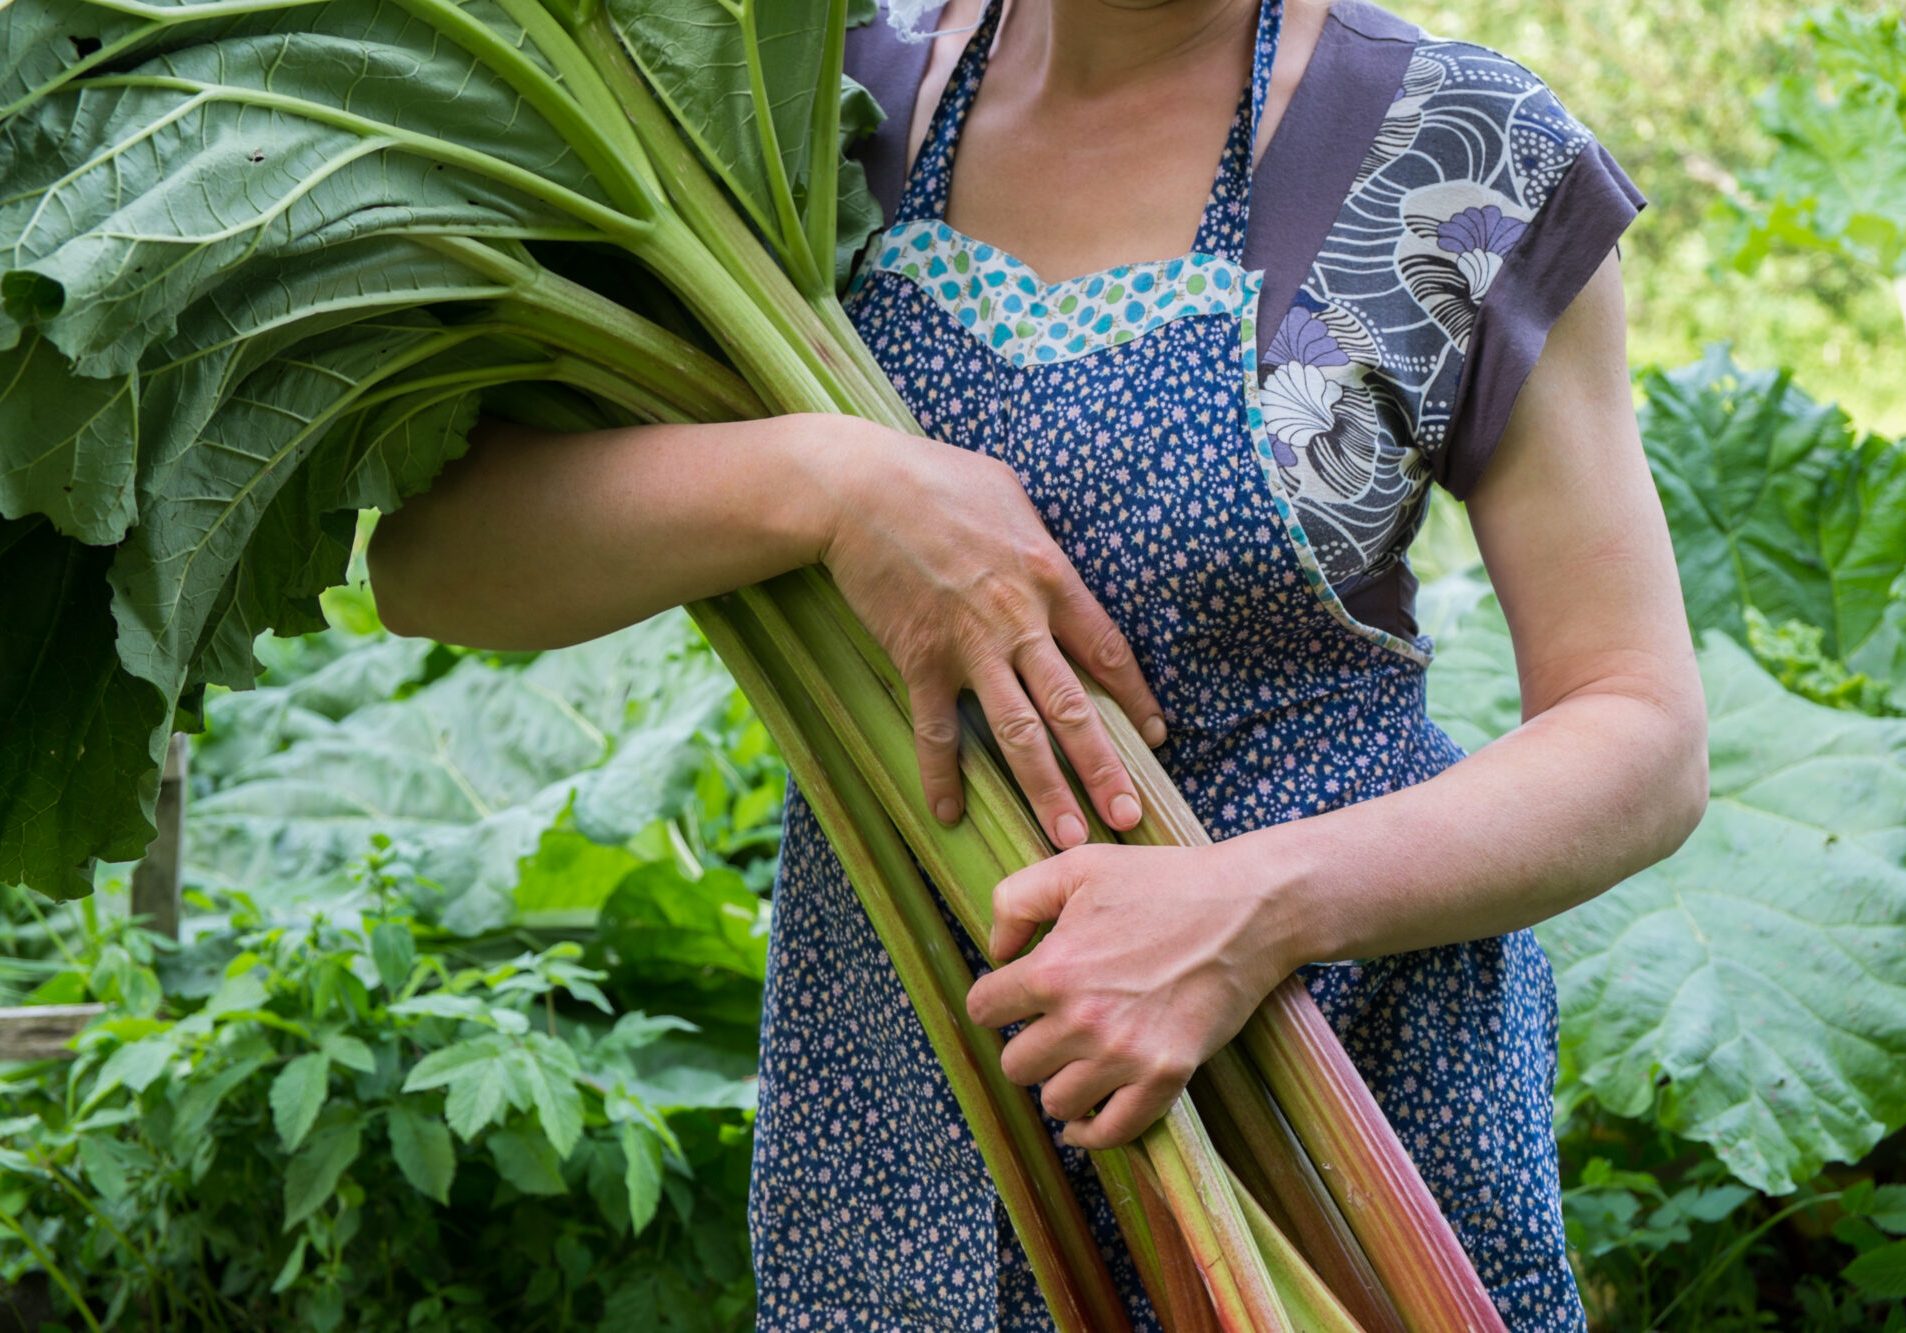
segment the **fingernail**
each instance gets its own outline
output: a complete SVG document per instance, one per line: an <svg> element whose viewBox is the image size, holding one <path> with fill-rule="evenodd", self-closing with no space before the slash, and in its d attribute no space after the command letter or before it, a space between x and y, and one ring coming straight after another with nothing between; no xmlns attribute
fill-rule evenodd
<svg viewBox="0 0 1906 1333"><path fill-rule="evenodd" d="M957 822L960 813L959 804L952 798L948 797L939 799L935 806L935 814L940 821L950 824Z"/></svg>
<svg viewBox="0 0 1906 1333"><path fill-rule="evenodd" d="M1166 725L1161 715L1154 715L1145 721L1141 728L1141 736L1148 746L1155 747L1163 744L1166 738Z"/></svg>
<svg viewBox="0 0 1906 1333"><path fill-rule="evenodd" d="M1068 848L1078 845L1086 839L1086 830L1081 820L1075 815L1068 813L1058 819L1056 829L1057 840L1061 848Z"/></svg>
<svg viewBox="0 0 1906 1333"><path fill-rule="evenodd" d="M1139 803L1135 797L1126 793L1120 793L1114 797L1110 804L1111 821L1120 829L1128 829L1138 823L1143 816Z"/></svg>

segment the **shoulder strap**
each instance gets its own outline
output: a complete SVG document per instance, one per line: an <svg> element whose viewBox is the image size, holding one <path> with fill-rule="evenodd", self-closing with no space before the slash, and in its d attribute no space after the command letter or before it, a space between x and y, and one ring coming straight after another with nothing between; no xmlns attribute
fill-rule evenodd
<svg viewBox="0 0 1906 1333"><path fill-rule="evenodd" d="M908 43L898 38L882 14L870 22L847 31L844 72L867 88L886 115L874 131L850 147L849 156L863 165L872 194L880 205L885 222L893 221L905 182L909 131L912 113L931 50L931 42ZM937 26L938 8L923 17L922 27Z"/></svg>

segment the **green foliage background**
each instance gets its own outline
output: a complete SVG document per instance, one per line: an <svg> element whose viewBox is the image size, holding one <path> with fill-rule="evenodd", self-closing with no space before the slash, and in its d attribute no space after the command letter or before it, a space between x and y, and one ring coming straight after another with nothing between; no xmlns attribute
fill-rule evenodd
<svg viewBox="0 0 1906 1333"><path fill-rule="evenodd" d="M1614 0L1594 5L1548 0L1472 3L1468 0L1396 0L1387 7L1438 34L1478 41L1514 56L1550 83L1563 103L1596 134L1646 194L1649 204L1621 244L1629 305L1631 357L1637 365L1674 366L1696 359L1710 340L1728 337L1743 365L1788 367L1817 397L1837 402L1867 429L1894 436L1906 433L1906 304L1877 276L1827 253L1778 253L1750 274L1736 260L1747 233L1739 209L1753 206L1742 182L1767 165L1777 152L1757 101L1788 77L1810 83L1819 66L1810 44L1791 25L1812 6L1788 0ZM1897 5L1858 0L1841 8L1867 14L1898 13ZM1889 166L1906 183L1906 155Z"/></svg>
<svg viewBox="0 0 1906 1333"><path fill-rule="evenodd" d="M0 911L0 1003L106 1002L72 1059L0 1066L0 1328L740 1329L753 1314L744 1225L754 1049L784 768L711 654L674 615L557 654L480 654L384 634L362 581L324 596L325 631L258 642L261 689L209 692L193 756L186 863L191 906L183 946L156 939L126 917L126 864L100 866L95 897L59 905L10 890ZM1523 59L1609 146L1652 201L1622 246L1644 437L1674 535L1711 706L1713 795L1709 816L1682 852L1542 929L1559 976L1564 1036L1557 1113L1571 1249L1598 1329L1906 1329L1906 554L1906 323L1888 220L1906 219L1906 37L1878 23L1854 80L1821 32L1882 8L1856 4L1800 27L1796 5L1680 0L1472 5L1395 0L1433 32L1474 38ZM1417 549L1425 622L1439 638L1431 710L1471 749L1515 725L1519 712L1507 635L1454 506L1439 504ZM1810 135L1851 97L1863 110L1858 143Z"/></svg>

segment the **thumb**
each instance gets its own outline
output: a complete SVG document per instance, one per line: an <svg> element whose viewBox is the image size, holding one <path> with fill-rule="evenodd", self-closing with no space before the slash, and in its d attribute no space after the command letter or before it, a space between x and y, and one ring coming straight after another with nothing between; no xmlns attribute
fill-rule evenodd
<svg viewBox="0 0 1906 1333"><path fill-rule="evenodd" d="M999 882L992 895L993 915L989 953L997 964L1012 958L1024 948L1040 924L1057 921L1067 901L1084 883L1081 860L1075 853L1083 848L1057 854L1012 874Z"/></svg>

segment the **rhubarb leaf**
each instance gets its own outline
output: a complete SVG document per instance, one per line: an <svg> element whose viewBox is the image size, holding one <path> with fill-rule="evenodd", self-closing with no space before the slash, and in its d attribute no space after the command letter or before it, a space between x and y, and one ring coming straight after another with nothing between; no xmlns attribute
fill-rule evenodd
<svg viewBox="0 0 1906 1333"><path fill-rule="evenodd" d="M1906 1059L1906 722L1817 706L1784 690L1735 641L1710 630L1698 654L1709 707L1711 794L1707 815L1676 854L1538 929L1557 971L1564 1052L1595 1099L1619 1115L1642 1116L1711 1148L1740 1181L1767 1192L1788 1193L1830 1162L1857 1162L1883 1137L1906 1124L1906 1086L1897 1075ZM1431 675L1432 711L1450 732L1473 746L1512 726L1513 665L1500 611L1491 597L1464 618Z"/></svg>

